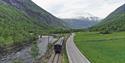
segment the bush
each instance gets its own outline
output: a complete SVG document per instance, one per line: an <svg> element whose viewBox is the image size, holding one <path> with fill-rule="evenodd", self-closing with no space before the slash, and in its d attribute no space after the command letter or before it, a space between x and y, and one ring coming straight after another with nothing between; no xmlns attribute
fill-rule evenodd
<svg viewBox="0 0 125 63"><path fill-rule="evenodd" d="M111 34L113 32L106 30L108 31L101 31L100 34Z"/></svg>
<svg viewBox="0 0 125 63"><path fill-rule="evenodd" d="M36 59L36 58L39 54L39 49L36 43L33 43L31 50L31 54L34 59Z"/></svg>
<svg viewBox="0 0 125 63"><path fill-rule="evenodd" d="M24 63L22 61L18 60L14 60L13 63Z"/></svg>

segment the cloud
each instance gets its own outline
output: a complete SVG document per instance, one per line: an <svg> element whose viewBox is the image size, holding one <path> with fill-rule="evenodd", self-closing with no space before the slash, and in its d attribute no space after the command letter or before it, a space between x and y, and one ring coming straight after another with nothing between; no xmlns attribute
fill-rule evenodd
<svg viewBox="0 0 125 63"><path fill-rule="evenodd" d="M87 14L91 14L98 17L103 18L105 17L112 12L117 8L123 4L125 3L125 1L123 0L33 0L33 2L34 2L40 6L41 7L48 11L54 15L61 18L70 18L80 16L86 16Z"/></svg>

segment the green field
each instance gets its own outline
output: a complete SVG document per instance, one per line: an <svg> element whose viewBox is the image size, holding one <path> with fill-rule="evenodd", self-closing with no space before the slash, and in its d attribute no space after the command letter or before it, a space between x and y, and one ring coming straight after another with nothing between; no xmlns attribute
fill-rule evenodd
<svg viewBox="0 0 125 63"><path fill-rule="evenodd" d="M90 61L90 62L95 63L125 63L125 32L115 32L111 34L100 34L96 32L78 32L80 33L76 33L75 39L74 39L76 44L80 50Z"/></svg>

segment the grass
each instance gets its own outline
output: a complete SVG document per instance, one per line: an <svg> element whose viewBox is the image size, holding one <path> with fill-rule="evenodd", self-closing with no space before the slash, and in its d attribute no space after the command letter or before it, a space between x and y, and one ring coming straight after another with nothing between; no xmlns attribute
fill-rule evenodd
<svg viewBox="0 0 125 63"><path fill-rule="evenodd" d="M66 49L64 49L63 56L63 63L69 63L68 58L66 51Z"/></svg>
<svg viewBox="0 0 125 63"><path fill-rule="evenodd" d="M76 45L77 45L80 50L90 61L90 62L95 63L124 63L125 61L125 32L117 32L110 34L105 34L105 35L97 33L98 32L78 32L80 33L76 33L75 40Z"/></svg>
<svg viewBox="0 0 125 63"><path fill-rule="evenodd" d="M69 63L68 57L66 49L66 44L68 37L69 39L69 34L67 34L65 35L64 46L62 59L62 63Z"/></svg>

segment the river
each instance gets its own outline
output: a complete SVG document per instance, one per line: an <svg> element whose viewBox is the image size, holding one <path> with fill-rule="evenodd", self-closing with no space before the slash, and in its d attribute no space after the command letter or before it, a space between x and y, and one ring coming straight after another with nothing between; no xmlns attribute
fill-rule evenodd
<svg viewBox="0 0 125 63"><path fill-rule="evenodd" d="M13 63L14 60L17 60L22 62L23 63L33 63L33 59L30 52L31 52L31 50L32 46L28 46L23 49L15 53L11 53L10 55L4 56L1 60L0 58L0 63ZM48 44L49 43L53 43L56 39L52 37L54 36L42 36L42 38L39 38L37 41L37 45L39 49L39 56L37 57L39 57L45 54L47 50Z"/></svg>

